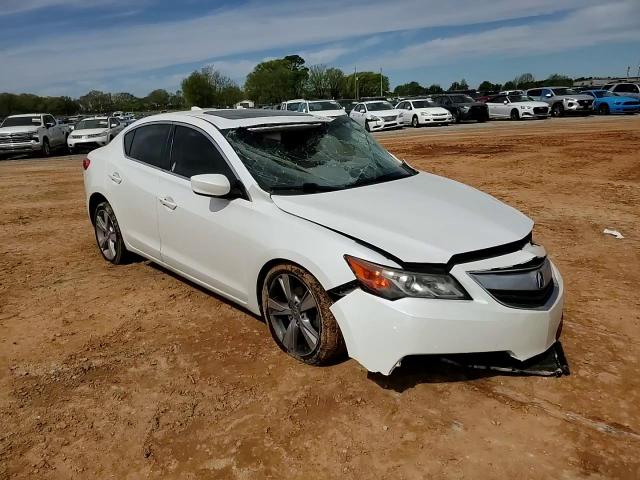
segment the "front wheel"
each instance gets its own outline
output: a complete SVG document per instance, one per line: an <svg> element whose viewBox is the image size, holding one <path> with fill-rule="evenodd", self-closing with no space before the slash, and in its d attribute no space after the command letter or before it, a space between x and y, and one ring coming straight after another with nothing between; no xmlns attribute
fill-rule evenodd
<svg viewBox="0 0 640 480"><path fill-rule="evenodd" d="M41 153L43 157L48 157L51 153L50 145L48 139L44 138L42 142Z"/></svg>
<svg viewBox="0 0 640 480"><path fill-rule="evenodd" d="M411 124L414 128L418 128L419 126L419 121L417 116L415 114L412 119Z"/></svg>
<svg viewBox="0 0 640 480"><path fill-rule="evenodd" d="M285 263L273 267L267 274L263 283L261 297L263 314L273 339L282 350L291 356L307 364L314 365L327 364L342 355L345 349L343 338L337 323L330 309L331 300L316 278L302 268L292 264Z"/></svg>
<svg viewBox="0 0 640 480"><path fill-rule="evenodd" d="M96 208L93 219L96 241L104 259L116 265L124 263L128 255L119 226L118 222L112 208L108 202L102 202Z"/></svg>
<svg viewBox="0 0 640 480"><path fill-rule="evenodd" d="M564 114L564 108L562 104L563 103L558 103L554 104L551 111L551 115L554 117L562 117Z"/></svg>
<svg viewBox="0 0 640 480"><path fill-rule="evenodd" d="M608 105L603 103L604 104L599 105L598 110L599 113L603 115L607 115L610 114L610 110Z"/></svg>
<svg viewBox="0 0 640 480"><path fill-rule="evenodd" d="M516 120L516 121L520 119L519 113L518 110L514 109L513 109L510 114L511 121L512 120Z"/></svg>

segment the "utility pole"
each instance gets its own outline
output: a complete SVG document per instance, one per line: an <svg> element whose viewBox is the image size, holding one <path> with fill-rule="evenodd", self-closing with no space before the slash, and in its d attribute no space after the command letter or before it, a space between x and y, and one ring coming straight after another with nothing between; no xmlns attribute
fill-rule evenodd
<svg viewBox="0 0 640 480"><path fill-rule="evenodd" d="M358 67L354 66L354 90L356 101L360 100L359 99L358 84L357 72L357 68Z"/></svg>
<svg viewBox="0 0 640 480"><path fill-rule="evenodd" d="M382 69L380 66L380 95L382 98L383 94L383 80Z"/></svg>
<svg viewBox="0 0 640 480"><path fill-rule="evenodd" d="M632 67L628 66L627 68L627 72L626 76L628 80L629 77L630 69Z"/></svg>

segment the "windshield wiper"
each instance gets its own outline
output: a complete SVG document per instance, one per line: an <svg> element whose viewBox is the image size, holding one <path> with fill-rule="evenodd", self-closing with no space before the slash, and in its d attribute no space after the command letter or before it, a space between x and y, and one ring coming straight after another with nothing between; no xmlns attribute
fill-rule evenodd
<svg viewBox="0 0 640 480"><path fill-rule="evenodd" d="M320 185L316 183L306 182L300 185L276 185L268 188L273 192L286 191L300 192L307 193L314 193L334 191L343 189L346 185L337 185L333 186L327 185Z"/></svg>

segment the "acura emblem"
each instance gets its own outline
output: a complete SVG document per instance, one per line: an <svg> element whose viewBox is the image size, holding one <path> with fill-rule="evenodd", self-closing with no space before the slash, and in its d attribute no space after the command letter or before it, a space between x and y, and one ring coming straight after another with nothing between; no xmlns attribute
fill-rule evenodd
<svg viewBox="0 0 640 480"><path fill-rule="evenodd" d="M536 280L537 286L540 290L541 289L544 287L544 277L542 272L541 271L537 271L536 274Z"/></svg>

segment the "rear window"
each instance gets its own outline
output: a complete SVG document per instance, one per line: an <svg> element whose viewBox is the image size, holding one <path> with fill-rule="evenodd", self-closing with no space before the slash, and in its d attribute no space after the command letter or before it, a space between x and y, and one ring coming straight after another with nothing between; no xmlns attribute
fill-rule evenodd
<svg viewBox="0 0 640 480"><path fill-rule="evenodd" d="M140 127L134 130L135 134L131 140L129 140L130 144L128 156L134 159L141 161L150 165L165 169L168 169L168 159L166 153L166 148L167 139L171 126L167 124L153 124ZM127 136L134 132L129 132L125 138L125 152L127 148Z"/></svg>

